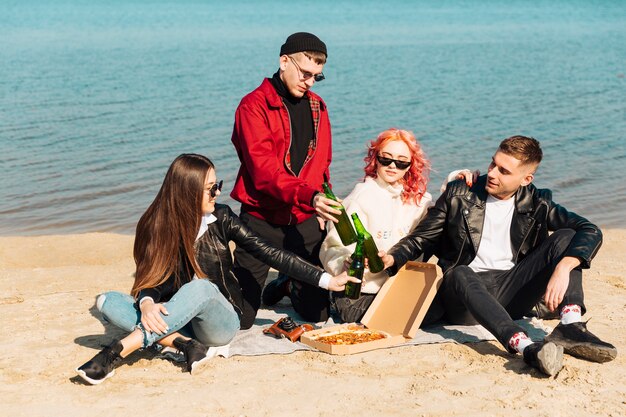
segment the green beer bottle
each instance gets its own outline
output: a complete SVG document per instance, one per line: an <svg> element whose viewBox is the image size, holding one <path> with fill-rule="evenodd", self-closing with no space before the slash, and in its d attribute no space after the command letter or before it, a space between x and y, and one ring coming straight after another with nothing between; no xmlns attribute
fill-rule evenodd
<svg viewBox="0 0 626 417"><path fill-rule="evenodd" d="M365 255L368 260L368 267L370 272L375 273L382 271L384 269L384 265L382 259L378 255L379 251L371 234L365 229L360 220L357 213L351 214L357 233L363 235L364 239L364 249Z"/></svg>
<svg viewBox="0 0 626 417"><path fill-rule="evenodd" d="M364 270L363 237L360 233L357 236L357 242L355 251L352 256L352 261L347 275L363 280L363 276ZM351 299L358 299L360 296L362 283L356 283L348 281L345 286L345 295Z"/></svg>
<svg viewBox="0 0 626 417"><path fill-rule="evenodd" d="M339 222L334 224L340 237L342 244L345 246L355 242L357 237L356 233L348 216L342 204L338 203L338 205L333 207L341 211L341 215L335 215ZM326 182L323 185L323 189L326 197L335 201L338 200Z"/></svg>

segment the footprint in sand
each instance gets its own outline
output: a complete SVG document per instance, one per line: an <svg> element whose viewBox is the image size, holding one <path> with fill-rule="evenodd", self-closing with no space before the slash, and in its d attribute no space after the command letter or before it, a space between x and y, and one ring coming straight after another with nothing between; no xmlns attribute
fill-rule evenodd
<svg viewBox="0 0 626 417"><path fill-rule="evenodd" d="M0 298L0 305L12 304L16 304L21 303L25 300L21 297L17 296L12 296L14 297L6 297Z"/></svg>

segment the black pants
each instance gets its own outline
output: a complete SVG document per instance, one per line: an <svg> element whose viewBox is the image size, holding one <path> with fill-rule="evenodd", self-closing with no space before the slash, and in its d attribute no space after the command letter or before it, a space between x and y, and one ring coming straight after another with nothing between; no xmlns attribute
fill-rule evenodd
<svg viewBox="0 0 626 417"><path fill-rule="evenodd" d="M481 324L494 335L507 350L512 351L508 344L511 337L516 333L526 331L513 321L526 315L545 292L549 280L556 266L561 259L575 233L572 229L563 229L555 232L510 270L502 271L474 272L467 266L458 266L447 271L444 275L440 292L448 320L455 324ZM583 315L585 311L581 268L576 268L570 274L569 285L559 309L568 304L575 304L581 306Z"/></svg>
<svg viewBox="0 0 626 417"><path fill-rule="evenodd" d="M347 323L359 323L373 302L377 294L362 293L358 299L354 300L346 297L344 292L332 292L331 305L337 313L342 322ZM443 309L438 298L436 297L426 314L420 326L422 328L430 325L440 320L444 314Z"/></svg>
<svg viewBox="0 0 626 417"><path fill-rule="evenodd" d="M320 230L319 223L315 216L299 224L288 226L271 224L242 211L240 217L243 222L255 232L270 242L275 246L292 252L313 264L320 266L319 255L321 244L325 236L325 231ZM247 329L252 325L261 303L261 294L269 272L269 266L253 257L241 248L236 248L234 252L234 271L241 285L244 301L244 310L241 320L241 329ZM329 293L320 287L293 280L291 287L290 297L294 308L305 320L315 322L327 320L328 316Z"/></svg>
<svg viewBox="0 0 626 417"><path fill-rule="evenodd" d="M343 323L355 323L360 322L376 296L376 294L370 294L362 293L358 299L351 299L345 296L345 292L333 292L331 300L332 305Z"/></svg>

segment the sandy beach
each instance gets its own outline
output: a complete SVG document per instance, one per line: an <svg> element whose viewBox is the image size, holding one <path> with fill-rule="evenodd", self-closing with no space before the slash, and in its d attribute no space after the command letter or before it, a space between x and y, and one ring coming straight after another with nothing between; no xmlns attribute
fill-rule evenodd
<svg viewBox="0 0 626 417"><path fill-rule="evenodd" d="M590 416L626 416L626 276L623 254L626 248L626 230L606 230L604 244L584 279L590 331L616 345L619 353L615 361L604 364L590 363L566 356L564 369L554 378L546 378L526 366L520 358L507 354L494 342L459 345L450 343L394 348L341 357L314 352L248 357L215 358L201 375L190 376L181 366L165 360L151 358L151 352L139 352L123 362L114 377L97 386L87 386L74 374L74 368L93 356L101 346L122 334L93 316L95 295L107 290L129 291L133 279L132 236L93 233L80 235L0 238L0 315L4 322L0 344L0 403L4 415L11 416L120 416L124 415L237 416L288 416L425 415ZM557 321L548 321L546 325L555 326Z"/></svg>

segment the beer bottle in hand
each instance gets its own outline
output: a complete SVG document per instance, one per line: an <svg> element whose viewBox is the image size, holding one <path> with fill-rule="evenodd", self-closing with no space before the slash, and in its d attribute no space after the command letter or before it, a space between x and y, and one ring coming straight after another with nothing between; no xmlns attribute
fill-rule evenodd
<svg viewBox="0 0 626 417"><path fill-rule="evenodd" d="M363 236L360 234L357 235L357 242L355 251L352 256L352 261L348 271L348 275L362 280L364 271ZM358 299L360 296L362 283L357 283L348 281L345 286L345 296L351 299Z"/></svg>
<svg viewBox="0 0 626 417"><path fill-rule="evenodd" d="M384 265L382 259L378 255L379 251L374 240L372 236L364 227L359 218L357 213L352 213L352 219L356 228L357 234L362 234L364 238L364 248L365 256L368 260L368 267L370 272L375 273L382 271L384 269Z"/></svg>
<svg viewBox="0 0 626 417"><path fill-rule="evenodd" d="M335 226L340 237L342 244L345 246L355 242L357 237L349 217L346 212L344 206L337 202L337 205L332 207L341 211L341 215L335 215L338 221ZM323 185L323 189L326 197L335 201L338 200L326 182Z"/></svg>

